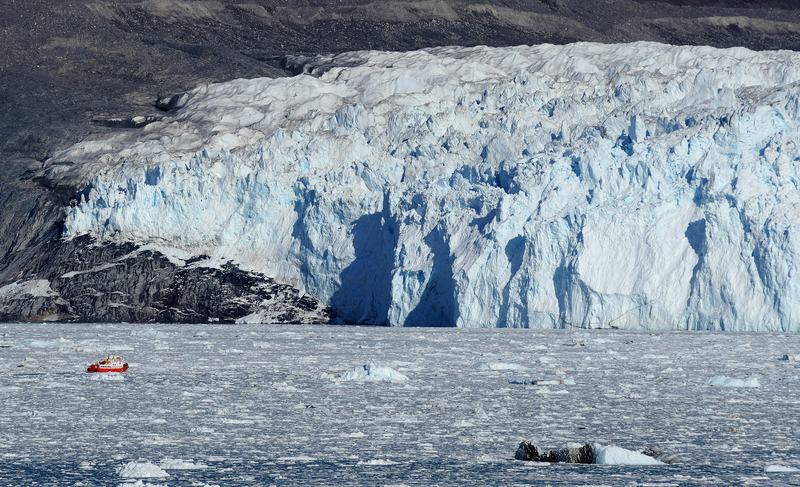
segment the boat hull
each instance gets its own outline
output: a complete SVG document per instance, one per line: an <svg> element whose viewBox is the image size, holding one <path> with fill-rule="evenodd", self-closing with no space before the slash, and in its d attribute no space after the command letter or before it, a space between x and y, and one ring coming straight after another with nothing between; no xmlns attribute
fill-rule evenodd
<svg viewBox="0 0 800 487"><path fill-rule="evenodd" d="M125 372L128 368L128 364L124 364L120 367L107 367L99 366L96 364L92 364L87 368L87 372L95 373L112 372Z"/></svg>

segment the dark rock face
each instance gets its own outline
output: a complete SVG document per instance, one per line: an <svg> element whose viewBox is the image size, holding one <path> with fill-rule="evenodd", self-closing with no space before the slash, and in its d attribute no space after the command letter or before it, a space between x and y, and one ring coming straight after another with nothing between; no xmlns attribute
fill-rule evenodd
<svg viewBox="0 0 800 487"><path fill-rule="evenodd" d="M228 320L253 311L280 284L230 268L219 269L170 267L164 258L142 252L115 264L127 250L112 245L107 252L84 242L62 242L59 225L66 205L88 181L43 180L33 177L52 153L79 141L104 136L119 130L136 130L158 117L167 117L186 103L181 94L199 84L265 76L285 76L305 72L315 74L329 67L310 61L315 55L365 49L406 50L445 45L492 46L583 41L622 42L645 40L679 44L800 50L800 3L793 0L604 0L434 1L351 0L334 4L326 0L273 0L188 2L175 0L137 1L8 0L0 3L0 286L44 278L55 295L1 303L0 320L22 320L49 315L85 321L149 320L172 321ZM283 290L285 310L274 317L291 321L307 315L303 299ZM95 269L107 264L111 266L70 280L58 276L79 269ZM75 267L65 264L66 257L78 259Z"/></svg>
<svg viewBox="0 0 800 487"><path fill-rule="evenodd" d="M554 463L558 461L557 452L553 450L548 452L543 451L539 446L528 440L524 440L519 446L515 454L515 459L525 461L545 462Z"/></svg>
<svg viewBox="0 0 800 487"><path fill-rule="evenodd" d="M261 312L261 321L280 323L328 323L333 317L332 311L309 296L303 296L295 289L255 273L248 273L229 263L216 267L207 266L207 258L203 256L181 264L172 262L158 252L138 249L134 244L115 244L95 245L87 236L57 245L57 249L47 246L37 255L42 259L18 276L21 283L45 279L49 284L49 290L34 295L23 293L0 294L0 321L7 321L142 322L213 322L230 323L241 317Z"/></svg>
<svg viewBox="0 0 800 487"><path fill-rule="evenodd" d="M649 456L666 464L671 464L686 463L686 460L671 452L665 451L657 447L653 447L648 449L641 452L645 455Z"/></svg>
<svg viewBox="0 0 800 487"><path fill-rule="evenodd" d="M556 462L569 463L594 464L595 460L594 450L589 443L580 447L565 447L558 450L553 450L546 452L537 445L527 439L520 444L515 454L515 459L526 461L545 462L554 463Z"/></svg>

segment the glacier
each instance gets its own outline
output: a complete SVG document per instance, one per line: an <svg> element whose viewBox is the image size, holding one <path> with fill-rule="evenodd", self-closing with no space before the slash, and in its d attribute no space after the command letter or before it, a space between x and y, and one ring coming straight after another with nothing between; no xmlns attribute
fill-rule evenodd
<svg viewBox="0 0 800 487"><path fill-rule="evenodd" d="M341 322L415 326L800 331L800 199L797 168L800 161L800 53L687 47L640 42L614 45L588 43L490 48L443 47L410 52L363 51L313 58L315 76L242 80L200 86L189 93L183 108L138 130L121 131L105 139L81 142L52 157L43 171L47 179L72 181L84 188L66 210L63 238L90 235L102 241L133 242L187 255L206 255L291 285L331 306Z"/></svg>

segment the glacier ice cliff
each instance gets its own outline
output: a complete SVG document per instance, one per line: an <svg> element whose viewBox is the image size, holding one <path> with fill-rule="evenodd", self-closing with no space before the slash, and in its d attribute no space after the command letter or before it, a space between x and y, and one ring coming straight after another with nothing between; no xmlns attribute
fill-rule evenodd
<svg viewBox="0 0 800 487"><path fill-rule="evenodd" d="M411 52L359 52L316 58L326 69L317 77L241 80L197 87L176 115L103 140L82 142L50 159L45 177L81 180L85 187L67 213L64 237L90 235L105 241L134 242L230 262L291 285L330 305L341 321L402 326L768 330L800 331L800 198L797 169L800 164L800 54L639 43L618 45L582 43L563 46L440 48Z"/></svg>

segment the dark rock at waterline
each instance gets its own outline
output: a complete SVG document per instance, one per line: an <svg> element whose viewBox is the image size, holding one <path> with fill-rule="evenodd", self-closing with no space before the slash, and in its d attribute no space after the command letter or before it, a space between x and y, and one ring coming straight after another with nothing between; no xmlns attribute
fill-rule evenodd
<svg viewBox="0 0 800 487"><path fill-rule="evenodd" d="M525 461L548 462L554 463L558 461L557 453L554 451L545 452L537 445L528 440L524 440L519 446L515 454L515 459Z"/></svg>
<svg viewBox="0 0 800 487"><path fill-rule="evenodd" d="M558 450L551 450L546 452L537 445L527 439L520 444L515 454L515 459L525 461L546 462L553 463L557 462L568 463L572 463L591 464L595 462L594 448L589 444L581 446L567 446Z"/></svg>
<svg viewBox="0 0 800 487"><path fill-rule="evenodd" d="M596 459L594 447L590 444L586 444L582 446L575 446L569 445L557 450L544 451L537 445L529 440L521 442L515 454L515 460L555 463L557 462L568 463L591 464L595 463ZM642 454L666 464L686 463L686 460L673 453L661 449L657 447L653 447L641 452Z"/></svg>
<svg viewBox="0 0 800 487"><path fill-rule="evenodd" d="M686 463L686 460L673 453L663 450L657 447L653 447L646 450L642 451L643 454L649 456L666 464L671 464Z"/></svg>

